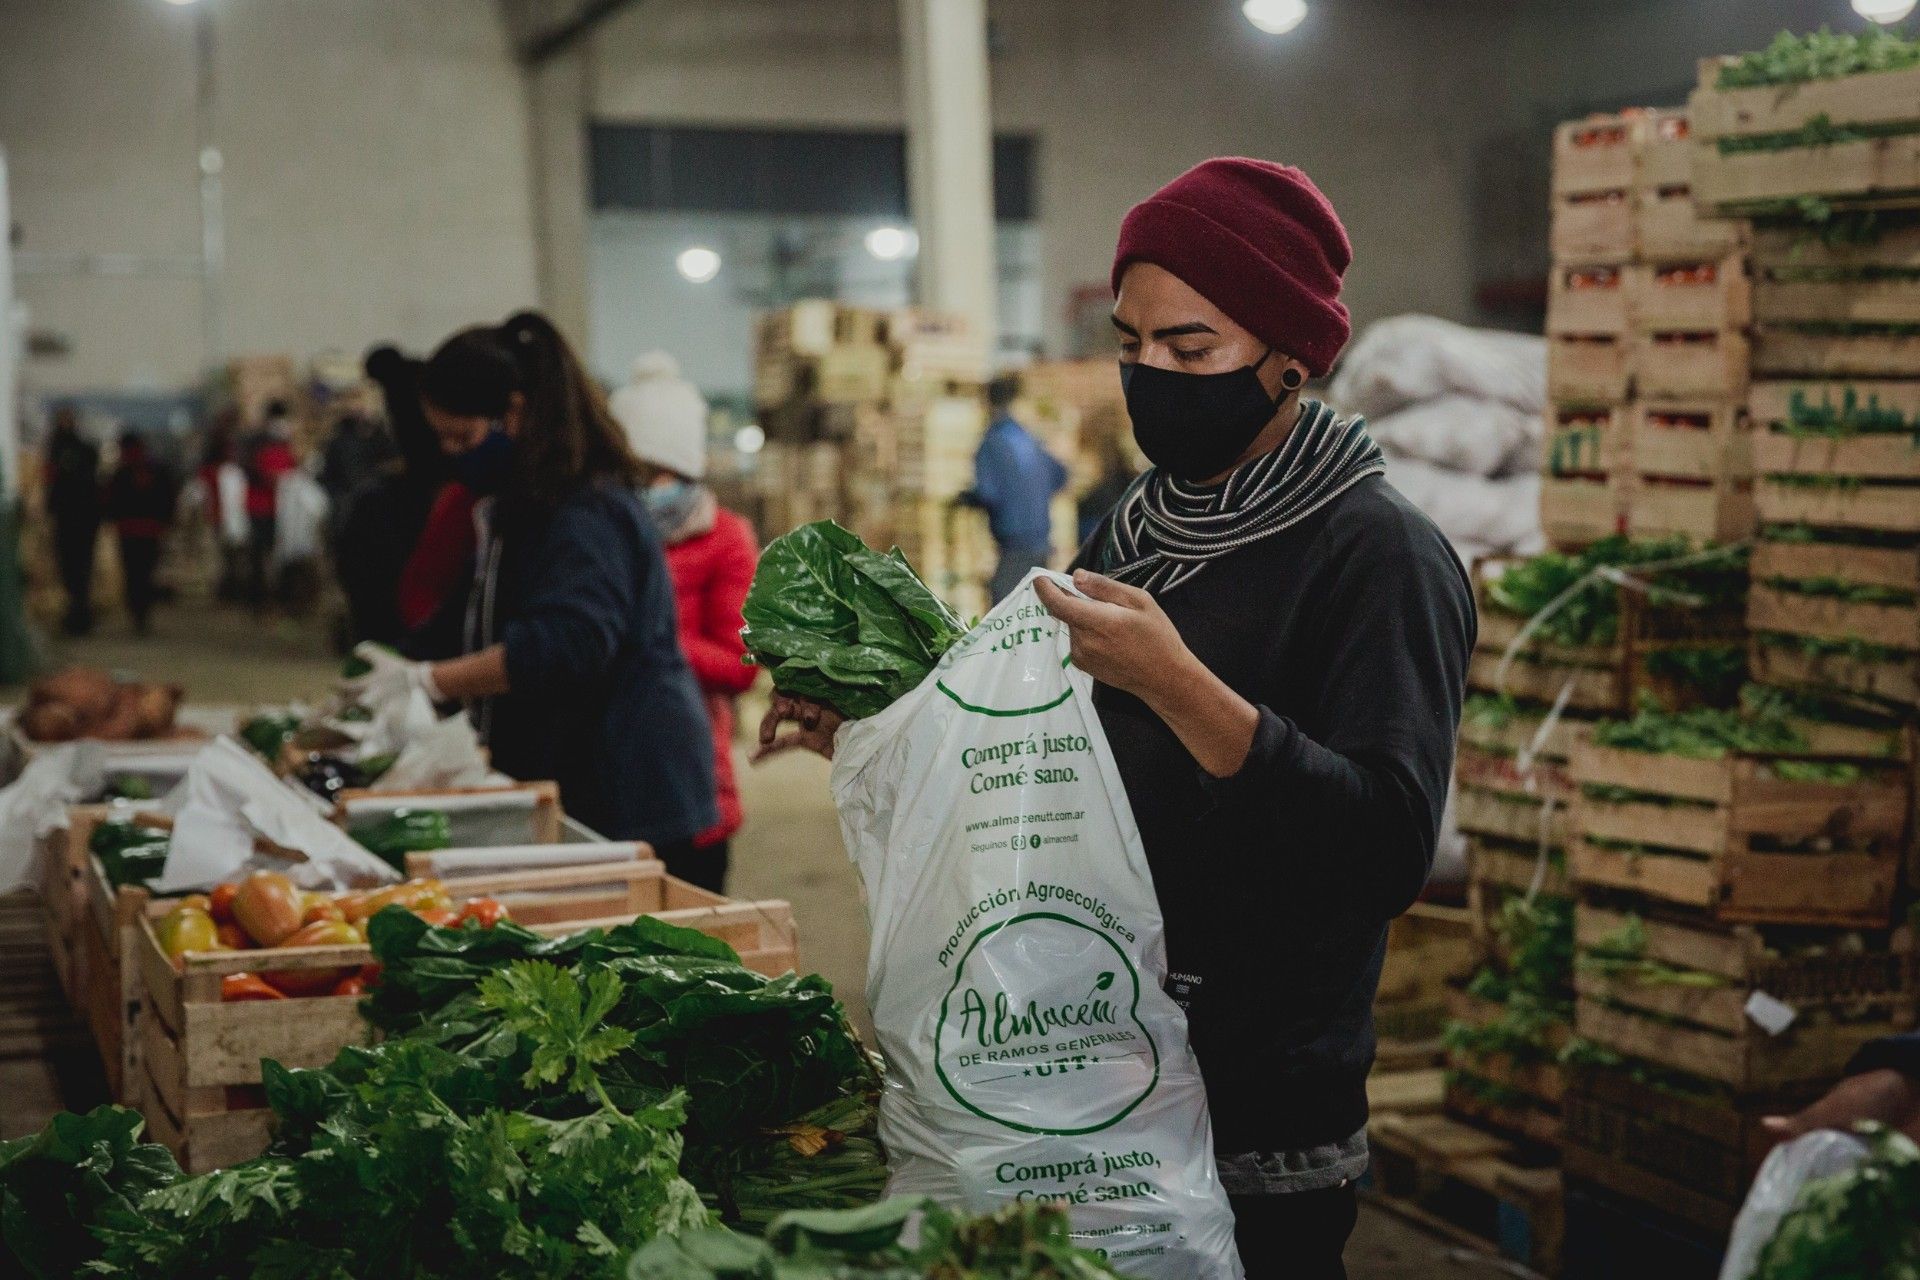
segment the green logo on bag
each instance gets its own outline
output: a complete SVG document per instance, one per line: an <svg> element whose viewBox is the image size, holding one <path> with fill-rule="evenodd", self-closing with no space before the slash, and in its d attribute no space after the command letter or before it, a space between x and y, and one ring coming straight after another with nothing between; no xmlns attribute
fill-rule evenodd
<svg viewBox="0 0 1920 1280"><path fill-rule="evenodd" d="M948 1093L967 1110L1012 1129L1034 1134L1075 1135L1101 1131L1126 1117L1155 1089L1159 1076L1158 1048L1138 1017L1140 978L1126 954L1102 931L1063 914L1039 912L1016 917L981 931L960 960L953 984L942 1002L934 1046L937 1073Z"/></svg>

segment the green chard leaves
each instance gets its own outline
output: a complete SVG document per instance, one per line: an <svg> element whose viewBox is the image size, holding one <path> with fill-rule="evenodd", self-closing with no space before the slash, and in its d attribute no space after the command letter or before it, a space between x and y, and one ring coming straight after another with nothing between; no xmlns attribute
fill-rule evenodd
<svg viewBox="0 0 1920 1280"><path fill-rule="evenodd" d="M876 714L923 681L941 657L967 631L966 623L924 585L897 549L884 554L869 549L858 537L831 521L818 521L775 540L763 551L743 610L746 626L742 634L752 661L768 669L779 692L823 702L848 717L863 718Z"/></svg>

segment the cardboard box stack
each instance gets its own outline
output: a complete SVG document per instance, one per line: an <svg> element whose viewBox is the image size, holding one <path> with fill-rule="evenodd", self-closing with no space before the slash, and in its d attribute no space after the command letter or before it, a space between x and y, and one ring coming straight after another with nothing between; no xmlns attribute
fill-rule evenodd
<svg viewBox="0 0 1920 1280"><path fill-rule="evenodd" d="M1751 473L1743 408L1750 299L1745 260L1745 223L1699 217L1690 198L1688 120L1685 112L1638 110L1566 123L1556 132L1548 325L1550 345L1548 445L1541 503L1543 528L1554 545L1578 547L1623 530L1643 537L1683 533L1699 541L1734 540L1752 531Z"/></svg>

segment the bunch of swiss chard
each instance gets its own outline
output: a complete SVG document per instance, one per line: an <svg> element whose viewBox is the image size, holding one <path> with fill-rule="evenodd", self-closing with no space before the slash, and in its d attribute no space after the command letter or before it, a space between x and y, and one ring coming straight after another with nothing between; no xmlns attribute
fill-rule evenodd
<svg viewBox="0 0 1920 1280"><path fill-rule="evenodd" d="M1825 1280L1830 1277L1909 1277L1920 1274L1920 1147L1899 1131L1864 1126L1872 1148L1866 1161L1857 1168L1809 1183L1761 1252L1753 1280Z"/></svg>
<svg viewBox="0 0 1920 1280"><path fill-rule="evenodd" d="M1685 537L1635 541L1618 535L1600 540L1577 554L1549 552L1515 563L1487 585L1488 602L1502 611L1530 618L1555 606L1536 632L1538 642L1568 646L1611 645L1619 638L1620 588L1597 570L1622 570L1646 581L1646 602L1653 608L1699 609L1711 613L1743 608L1748 578L1746 553L1734 547L1686 564L1650 570L1636 568L1689 556L1693 550Z"/></svg>
<svg viewBox="0 0 1920 1280"><path fill-rule="evenodd" d="M763 1239L752 1239L718 1228L652 1241L632 1256L626 1280L912 1280L1097 1280L1117 1275L1100 1256L1071 1243L1065 1215L1052 1207L1016 1203L990 1215L965 1219L929 1203L900 1197L861 1210L797 1212L777 1218ZM917 1244L903 1243L909 1224L918 1219Z"/></svg>
<svg viewBox="0 0 1920 1280"><path fill-rule="evenodd" d="M827 983L817 976L767 978L742 967L732 949L719 940L645 916L619 928L548 939L505 921L489 930L438 930L405 913L385 912L372 920L369 940L383 969L381 982L362 1007L371 1021L391 1033L436 1046L483 1066L503 1087L522 1077L539 1046L504 1021L486 997L486 984L507 966L541 960L583 985L612 974L621 992L604 1019L629 1039L595 1069L610 1099L625 1109L651 1107L677 1092L685 1097L685 1173L726 1220L762 1226L783 1209L870 1204L885 1187L884 1157L874 1136L878 1074ZM522 1098L531 1110L565 1114L580 1104L564 1094Z"/></svg>
<svg viewBox="0 0 1920 1280"><path fill-rule="evenodd" d="M947 650L966 633L967 624L926 586L897 549L883 554L867 547L858 537L831 521L818 521L772 541L762 554L743 609L745 642L751 662L769 669L776 690L827 704L850 718L875 715L924 680Z"/></svg>

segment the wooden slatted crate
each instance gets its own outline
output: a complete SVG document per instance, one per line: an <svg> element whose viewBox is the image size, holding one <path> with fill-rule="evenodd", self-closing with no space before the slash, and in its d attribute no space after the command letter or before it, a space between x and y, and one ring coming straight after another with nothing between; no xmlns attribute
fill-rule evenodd
<svg viewBox="0 0 1920 1280"><path fill-rule="evenodd" d="M1640 1203L1655 1204L1698 1228L1725 1237L1761 1162L1777 1140L1761 1123L1765 1116L1794 1113L1816 1095L1805 1088L1742 1097L1704 1088L1695 1093L1653 1088L1624 1069L1585 1067L1573 1072L1563 1101L1562 1160L1568 1177L1586 1180Z"/></svg>
<svg viewBox="0 0 1920 1280"><path fill-rule="evenodd" d="M1553 202L1550 230L1550 250L1557 260L1619 264L1633 257L1635 202L1633 194L1623 188L1557 196Z"/></svg>
<svg viewBox="0 0 1920 1280"><path fill-rule="evenodd" d="M402 811L439 811L447 814L455 847L477 847L490 844L534 844L559 842L564 836L564 816L557 783L549 781L531 781L492 786L404 791L345 789L336 796L333 817L345 829Z"/></svg>
<svg viewBox="0 0 1920 1280"><path fill-rule="evenodd" d="M1553 143L1552 187L1555 197L1599 191L1623 191L1634 187L1638 176L1639 152L1646 135L1646 122L1643 115L1616 114L1598 115L1563 123L1555 129Z"/></svg>
<svg viewBox="0 0 1920 1280"><path fill-rule="evenodd" d="M1731 330L1712 331L1677 331L1637 334L1632 338L1629 359L1630 375L1637 395L1652 398L1692 398L1737 399L1747 395L1753 351L1745 334Z"/></svg>
<svg viewBox="0 0 1920 1280"><path fill-rule="evenodd" d="M188 953L177 967L161 948L153 924L175 904L149 900L125 940L125 979L131 1022L127 1032L127 1100L148 1116L153 1133L193 1173L257 1156L266 1144L270 1114L259 1091L261 1059L272 1058L291 1068L325 1066L345 1045L368 1042L373 1032L358 1013L358 997L334 996L222 1003L221 978L260 969L349 973L373 960L366 945ZM798 960L791 908L784 901L732 902L667 876L658 860L632 861L449 880L451 894L496 896L530 928L555 936L624 924L643 914L719 938L735 948L748 966L771 975L790 971ZM571 910L598 914L566 918Z"/></svg>
<svg viewBox="0 0 1920 1280"><path fill-rule="evenodd" d="M1422 1224L1545 1274L1559 1274L1565 1220L1560 1175L1538 1150L1527 1150L1507 1139L1446 1115L1385 1113L1369 1121L1368 1137L1374 1160L1365 1187L1394 1210Z"/></svg>
<svg viewBox="0 0 1920 1280"><path fill-rule="evenodd" d="M1920 279L1909 274L1920 272L1920 225L1893 228L1864 243L1832 244L1773 230L1757 236L1752 257L1755 275L1753 307L1757 324L1860 324L1903 325L1920 324Z"/></svg>
<svg viewBox="0 0 1920 1280"><path fill-rule="evenodd" d="M1582 547L1624 531L1627 487L1624 479L1610 476L1568 476L1548 475L1542 479L1539 501L1541 527L1547 541L1555 547L1566 548Z"/></svg>
<svg viewBox="0 0 1920 1280"><path fill-rule="evenodd" d="M1751 225L1744 220L1703 217L1693 198L1691 187L1684 181L1678 184L1643 190L1636 194L1633 211L1634 254L1644 261L1661 262L1718 259L1744 250Z"/></svg>
<svg viewBox="0 0 1920 1280"><path fill-rule="evenodd" d="M1626 464L1629 439L1627 406L1555 405L1547 410L1546 473L1551 476L1601 478Z"/></svg>
<svg viewBox="0 0 1920 1280"><path fill-rule="evenodd" d="M1912 1027L1915 1007L1915 959L1907 930L1870 934L1866 949L1858 952L1829 946L1798 955L1780 955L1754 927L1716 928L1698 923L1648 918L1635 921L1648 971L1625 965L1610 970L1576 970L1576 1027L1579 1034L1624 1056L1749 1093L1836 1079L1853 1053L1870 1040ZM1583 951L1606 948L1629 927L1629 916L1583 903L1576 915L1576 947ZM1793 1022L1775 1034L1746 1012L1758 992L1794 1009Z"/></svg>
<svg viewBox="0 0 1920 1280"><path fill-rule="evenodd" d="M1758 501L1760 518L1770 524L1802 524L1831 529L1851 529L1920 536L1920 450L1907 435L1798 436L1771 429L1754 435L1754 467L1759 476Z"/></svg>
<svg viewBox="0 0 1920 1280"><path fill-rule="evenodd" d="M1744 256L1736 253L1716 259L1633 264L1625 269L1627 320L1636 333L1709 332L1741 329L1751 322L1753 306L1752 285L1747 275Z"/></svg>
<svg viewBox="0 0 1920 1280"><path fill-rule="evenodd" d="M1631 387L1627 343L1618 337L1559 333L1549 335L1548 362L1548 394L1557 403L1613 404L1626 400Z"/></svg>
<svg viewBox="0 0 1920 1280"><path fill-rule="evenodd" d="M1627 454L1637 475L1710 480L1746 480L1752 476L1751 434L1744 403L1732 400L1686 399L1636 402L1630 410Z"/></svg>
<svg viewBox="0 0 1920 1280"><path fill-rule="evenodd" d="M1627 533L1637 537L1684 536L1696 542L1736 542L1752 535L1757 519L1752 482L1725 476L1709 479L1678 478L1636 474L1628 496Z"/></svg>
<svg viewBox="0 0 1920 1280"><path fill-rule="evenodd" d="M1920 340L1899 332L1825 332L1774 324L1756 329L1752 350L1752 369L1756 375L1772 378L1898 379L1920 377Z"/></svg>
<svg viewBox="0 0 1920 1280"><path fill-rule="evenodd" d="M1628 322L1628 280L1633 268L1604 264L1560 263L1555 265L1550 279L1547 319L1547 332L1556 335L1620 335L1626 333Z"/></svg>
<svg viewBox="0 0 1920 1280"><path fill-rule="evenodd" d="M1575 747L1571 775L1582 790L1573 803L1571 869L1577 883L1689 907L1718 920L1886 928L1892 916L1911 804L1910 785L1902 769L1863 767L1863 781L1846 784L1790 781L1774 774L1769 760L1747 756L1701 759L1618 749L1585 742Z"/></svg>
<svg viewBox="0 0 1920 1280"><path fill-rule="evenodd" d="M1749 624L1755 631L1778 632L1841 641L1852 641L1920 653L1920 553L1920 546L1901 548L1869 547L1820 542L1802 543L1763 541L1755 547L1752 562L1754 581L1749 597ZM1796 590L1793 583L1846 583L1903 592L1909 597L1904 603L1847 600L1837 596Z"/></svg>
<svg viewBox="0 0 1920 1280"><path fill-rule="evenodd" d="M1787 134L1824 127L1866 126L1879 133L1920 121L1920 68L1871 72L1794 84L1721 89L1718 78L1726 59L1710 58L1700 63L1700 80L1688 104L1695 142L1692 180L1697 200L1733 213L1761 203L1812 196L1834 203L1879 206L1914 203L1920 188L1920 134L1904 133L1830 142L1810 136L1808 146L1723 153L1719 141Z"/></svg>

